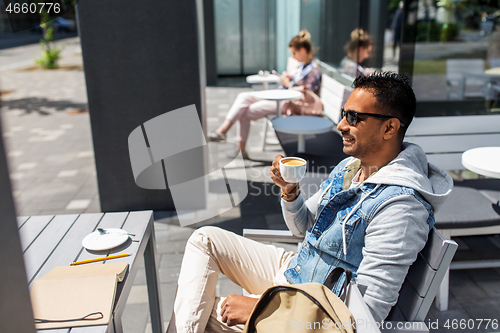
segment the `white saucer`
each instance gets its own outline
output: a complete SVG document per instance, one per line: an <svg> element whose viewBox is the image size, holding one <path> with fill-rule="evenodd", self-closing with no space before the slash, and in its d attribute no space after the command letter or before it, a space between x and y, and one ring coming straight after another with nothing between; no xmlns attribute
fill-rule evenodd
<svg viewBox="0 0 500 333"><path fill-rule="evenodd" d="M97 230L88 235L84 238L82 242L82 246L88 250L98 251L111 249L121 245L127 241L129 237L126 231L121 229L113 228L103 229L108 233L100 234Z"/></svg>

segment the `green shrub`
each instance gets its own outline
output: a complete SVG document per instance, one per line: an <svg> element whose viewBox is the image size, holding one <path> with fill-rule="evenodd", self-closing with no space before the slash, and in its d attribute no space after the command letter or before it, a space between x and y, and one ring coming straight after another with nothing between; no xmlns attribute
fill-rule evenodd
<svg viewBox="0 0 500 333"><path fill-rule="evenodd" d="M440 40L441 42L452 41L457 37L459 32L459 28L457 24L448 23L447 25L446 23L442 25Z"/></svg>
<svg viewBox="0 0 500 333"><path fill-rule="evenodd" d="M415 26L411 26L405 25L404 34L405 40L412 40L413 38L412 34L415 32L415 36L414 37L416 42L442 42L451 41L455 40L458 35L459 31L459 26L456 24L444 24L436 23L420 22L416 24L416 28L414 31Z"/></svg>
<svg viewBox="0 0 500 333"><path fill-rule="evenodd" d="M60 59L60 55L64 47L56 47L52 45L53 39L53 28L51 27L45 29L44 38L40 40L41 49L42 49L42 56L34 60L39 65L44 69L53 69L58 68L58 60Z"/></svg>
<svg viewBox="0 0 500 333"><path fill-rule="evenodd" d="M434 23L425 23L421 22L423 23L417 23L416 40L417 42L428 41L438 41L440 40L441 30L442 24Z"/></svg>

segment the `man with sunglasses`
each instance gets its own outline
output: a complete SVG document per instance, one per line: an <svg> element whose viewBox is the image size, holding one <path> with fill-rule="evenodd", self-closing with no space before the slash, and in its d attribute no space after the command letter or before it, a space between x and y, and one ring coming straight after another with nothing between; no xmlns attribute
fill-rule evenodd
<svg viewBox="0 0 500 333"><path fill-rule="evenodd" d="M424 152L416 145L403 142L405 132L415 114L416 104L415 96L407 78L393 73L384 73L357 78L353 84L355 89L342 109L342 118L337 127L343 138L345 153L352 156L339 163L321 186L319 191L308 199L303 198L299 184L285 183L279 172L279 160L283 157L278 155L270 170L271 178L282 189L281 203L286 224L293 234L306 236L297 252L293 253L277 247L256 242L217 227L203 227L195 231L188 240L179 277L174 311L168 332L238 332L242 329L258 299L239 295L230 295L226 298L216 297L216 284L220 272L252 294L261 294L268 288L278 284L294 284L308 282L323 283L330 272L339 266L351 269L359 284L367 286L364 299L377 320L383 321L397 300L399 291L409 267L425 244L429 230L434 225L434 211L439 208L451 191L452 181L447 173L428 163ZM342 278L334 288L335 293L343 282Z"/></svg>
<svg viewBox="0 0 500 333"><path fill-rule="evenodd" d="M288 283L323 282L331 271L338 266L351 269L359 284L367 286L364 298L375 318L380 321L386 318L391 308L397 301L399 291L409 268L426 242L428 233L434 223L434 213L442 204L451 191L453 184L451 177L444 171L429 163L421 147L402 141L416 111L416 98L407 77L389 72L357 78L353 84L354 89L341 112L342 118L337 127L343 139L343 151L351 156L338 164L322 184L318 192L305 201L297 184L286 183L279 174L279 160L283 157L278 155L271 168L271 177L282 190L282 207L286 223L294 235L305 235L305 240L290 261L284 275Z"/></svg>

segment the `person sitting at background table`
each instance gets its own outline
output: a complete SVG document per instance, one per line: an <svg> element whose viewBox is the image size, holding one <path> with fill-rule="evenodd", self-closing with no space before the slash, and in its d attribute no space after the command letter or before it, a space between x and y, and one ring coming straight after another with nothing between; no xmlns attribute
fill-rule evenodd
<svg viewBox="0 0 500 333"><path fill-rule="evenodd" d="M226 134L233 125L238 121L237 134L239 149L227 155L236 156L241 151L244 158L248 158L246 151L246 143L249 133L250 125L250 121L259 119L271 114L276 113L276 101L261 100L256 97L254 92L244 92L239 94L229 111L224 122L216 130L208 133L208 141L218 142L226 140ZM300 62L296 75L292 76L285 71L281 74L281 88L286 89L294 87L304 87L312 90L315 94L319 95L321 76L321 71L318 65L312 61L314 53L312 44L310 40L311 34L306 30L301 30L298 36L293 37L289 44L289 49L295 59ZM286 101L280 102L280 108L284 108Z"/></svg>
<svg viewBox="0 0 500 333"><path fill-rule="evenodd" d="M354 78L360 76L364 76L372 74L373 70L364 67L360 64L371 56L373 42L369 34L362 29L356 28L351 33L351 38L343 48L347 55L342 60L339 66L340 71Z"/></svg>

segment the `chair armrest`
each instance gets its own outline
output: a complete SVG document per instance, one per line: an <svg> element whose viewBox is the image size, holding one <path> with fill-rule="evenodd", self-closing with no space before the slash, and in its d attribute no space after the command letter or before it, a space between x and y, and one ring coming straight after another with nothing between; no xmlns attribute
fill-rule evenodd
<svg viewBox="0 0 500 333"><path fill-rule="evenodd" d="M304 237L302 236L295 236L288 230L279 230L257 229L243 229L243 235L244 237L258 241L278 242L285 243L299 243L303 241Z"/></svg>

